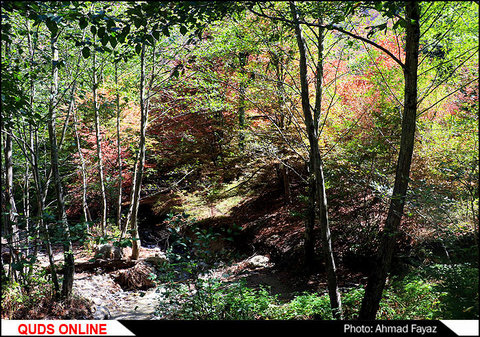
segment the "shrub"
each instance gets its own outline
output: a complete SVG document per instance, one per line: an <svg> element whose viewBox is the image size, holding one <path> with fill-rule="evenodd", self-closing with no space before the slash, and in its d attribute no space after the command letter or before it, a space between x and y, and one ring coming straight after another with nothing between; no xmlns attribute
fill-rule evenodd
<svg viewBox="0 0 480 337"><path fill-rule="evenodd" d="M417 279L406 279L401 281L394 281L391 287L385 291L384 296L380 304L380 308L376 318L383 319L406 320L411 319L434 319L440 314L440 299L442 294L435 291L435 283Z"/></svg>
<svg viewBox="0 0 480 337"><path fill-rule="evenodd" d="M224 283L214 279L203 280L198 278L193 285L193 288L184 285L174 288L171 287L163 293L164 297L157 309L156 314L163 318L172 319L197 320L248 320L264 318L272 316L271 311L277 303L276 297L269 294L265 288L257 289L250 289L243 282L235 283Z"/></svg>
<svg viewBox="0 0 480 337"><path fill-rule="evenodd" d="M441 317L436 318L449 319L478 319L479 315L479 280L478 267L468 263L463 264L436 264L423 269L422 275L440 281L433 286L436 293L441 294Z"/></svg>
<svg viewBox="0 0 480 337"><path fill-rule="evenodd" d="M328 294L314 293L305 292L296 296L289 302L281 303L276 296L270 294L267 288L253 289L249 288L243 283L223 283L217 280L204 280L198 279L190 287L186 285L168 286L164 289L163 297L156 314L165 319L211 320L290 319L302 320L313 319L331 320L333 317ZM410 276L402 280L396 280L386 289L377 315L378 319L400 320L413 319L436 319L442 316L441 310L444 305L441 301L445 294L435 282L421 280L416 276ZM344 318L348 320L356 319L359 311L364 294L364 290L362 286L346 290L342 295Z"/></svg>
<svg viewBox="0 0 480 337"><path fill-rule="evenodd" d="M330 302L328 296L315 293L304 293L294 297L294 299L287 303L277 310L277 317L275 318L282 319L332 319L332 314L330 306Z"/></svg>
<svg viewBox="0 0 480 337"><path fill-rule="evenodd" d="M6 318L11 319L14 314L21 309L28 309L37 307L39 303L53 296L53 288L52 283L48 280L44 274L39 274L35 273L29 280L29 286L27 287L18 283L19 282L10 281L2 283L2 318Z"/></svg>

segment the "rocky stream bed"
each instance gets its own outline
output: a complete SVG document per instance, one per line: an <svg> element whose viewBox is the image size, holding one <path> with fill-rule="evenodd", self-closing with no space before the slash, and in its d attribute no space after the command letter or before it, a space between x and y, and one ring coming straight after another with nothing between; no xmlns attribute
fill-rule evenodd
<svg viewBox="0 0 480 337"><path fill-rule="evenodd" d="M125 289L125 284L119 284L119 274L124 274L138 267L148 267L153 268L152 261L160 255L165 256L157 247L153 249L142 247L139 260L134 267L109 271L96 268L92 270L76 272L74 282L74 295L89 300L94 319L135 320L149 320L162 319L154 314L156 307L160 303L163 289L161 285L157 286L150 285L147 289ZM226 281L233 281L243 278L252 285L267 284L282 295L291 291L282 280L285 276L272 270L273 265L266 256L256 255L239 262L224 266L219 266L206 272L207 277L222 279ZM80 249L75 249L76 264L81 265L87 263L93 258ZM55 263L60 265L63 261L63 253L59 251L54 254ZM39 264L45 268L48 264L46 255L40 255Z"/></svg>

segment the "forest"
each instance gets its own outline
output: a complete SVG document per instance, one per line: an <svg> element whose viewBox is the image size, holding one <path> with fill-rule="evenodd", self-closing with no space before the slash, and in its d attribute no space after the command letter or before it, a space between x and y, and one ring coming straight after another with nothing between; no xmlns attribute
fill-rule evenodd
<svg viewBox="0 0 480 337"><path fill-rule="evenodd" d="M478 111L479 1L2 1L1 6L1 257L2 319L253 320L454 320L479 318L479 129Z"/></svg>

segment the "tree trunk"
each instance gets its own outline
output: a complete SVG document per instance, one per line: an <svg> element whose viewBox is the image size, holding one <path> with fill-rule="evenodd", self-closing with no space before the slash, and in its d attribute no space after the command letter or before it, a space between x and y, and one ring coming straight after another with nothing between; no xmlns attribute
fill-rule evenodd
<svg viewBox="0 0 480 337"><path fill-rule="evenodd" d="M13 170L12 147L12 143L11 128L7 128L4 151L5 159L5 192L8 215L6 223L7 225L7 240L13 262L18 262L19 256L18 257L20 242L18 223L18 215L13 188ZM18 276L16 271L12 269L13 278L18 281ZM9 120L12 120L12 113L10 113Z"/></svg>
<svg viewBox="0 0 480 337"><path fill-rule="evenodd" d="M123 180L122 173L122 160L121 156L122 154L121 149L120 126L120 101L118 83L118 64L116 61L115 66L115 74L116 96L116 108L117 112L116 117L116 122L117 144L117 150L118 172L118 183L117 211L116 219L118 228L121 229L122 227L121 215L122 209L122 184Z"/></svg>
<svg viewBox="0 0 480 337"><path fill-rule="evenodd" d="M277 164L277 174L279 181L279 186L283 191L285 204L291 204L292 202L291 196L290 181L290 176L288 168L284 163L281 162Z"/></svg>
<svg viewBox="0 0 480 337"><path fill-rule="evenodd" d="M52 171L55 184L55 189L57 201L57 210L64 233L64 242L63 240L65 270L61 296L68 301L71 297L73 288L74 272L74 261L73 250L65 207L62 183L59 171L59 165L57 141L55 123L56 125L56 113L55 108L58 89L58 53L56 37L51 38L52 60L52 79L50 103L49 104L48 129L50 145L51 163Z"/></svg>
<svg viewBox="0 0 480 337"><path fill-rule="evenodd" d="M317 72L317 86L315 110L313 116L310 105L307 72L306 46L295 5L293 1L290 1L290 7L295 25L295 32L300 56L299 60L300 72L302 111L303 110L310 148L310 165L313 169L312 175L315 182L315 189L316 193L315 200L319 215L319 220L322 236L322 243L327 274L327 282L333 316L337 319L342 319L343 315L342 311L341 300L336 277L336 269L333 254L328 218L328 211L323 172L323 164L320 155L318 144L318 122L321 110L321 97L322 75L323 69ZM322 67L323 29L321 27L318 41L319 55L318 66Z"/></svg>
<svg viewBox="0 0 480 337"><path fill-rule="evenodd" d="M143 42L140 56L141 62L140 91L140 98L141 120L140 130L139 149L139 153L135 168L133 194L132 192L131 204L131 208L129 212L129 221L131 229L131 233L133 241L132 246L132 254L131 258L134 260L138 259L140 246L141 245L139 236L137 219L140 196L145 158L145 150L146 130L148 115L145 102L145 43Z"/></svg>
<svg viewBox="0 0 480 337"><path fill-rule="evenodd" d="M30 172L30 168L27 161L27 158L25 158L25 172L24 176L23 197L23 210L25 225L25 229L27 234L25 254L28 256L32 253L31 246L31 241L30 237L32 236L32 227L31 229L32 224L30 220ZM30 269L31 270L33 266L31 266Z"/></svg>
<svg viewBox="0 0 480 337"><path fill-rule="evenodd" d="M88 206L87 197L87 184L86 169L85 160L82 151L78 129L75 108L74 96L72 91L71 105L72 103L72 112L74 128L75 138L76 139L77 151L79 155L81 167L82 179L82 209L84 217L84 222L90 222L92 221L90 213Z"/></svg>
<svg viewBox="0 0 480 337"><path fill-rule="evenodd" d="M105 188L104 173L102 154L101 144L100 123L97 98L97 90L98 84L97 80L96 63L96 52L94 47L93 54L93 63L92 67L93 75L93 103L95 118L95 123L96 143L97 147L98 167L98 171L100 183L101 195L101 203L102 207L101 214L101 232L104 237L106 233L107 205ZM95 40L96 35L93 35L93 39Z"/></svg>
<svg viewBox="0 0 480 337"><path fill-rule="evenodd" d="M33 115L34 111L35 95L36 92L33 72L35 52L34 51L34 46L31 34L30 26L30 22L27 21L27 37L30 59L30 66L31 72L29 73L30 95L30 111ZM30 220L30 207L26 207L26 212L28 209L28 216L26 213L27 231L30 236L34 236L33 245L33 251L30 251L30 253L35 259L38 252L39 226L38 222L35 227L32 228L32 226L35 222ZM34 162L34 131L32 125L29 125L29 140L31 152L30 153L32 157L31 164L32 162L32 175L35 182L35 168L33 164ZM30 205L30 195L27 191L26 200ZM33 273L33 264L29 270L29 278ZM29 184L27 184L27 190L29 190ZM28 162L27 164L27 170L28 168Z"/></svg>
<svg viewBox="0 0 480 337"><path fill-rule="evenodd" d="M42 230L44 235L43 241L46 249L51 271L52 282L54 286L55 297L58 297L60 289L54 262L53 253L49 232L49 226L47 221L45 221L43 213L44 209L44 198L38 163L38 130L34 130L33 135L31 142L32 154L32 172L33 174L35 187L37 204L37 216L39 220L37 234L40 235L40 230Z"/></svg>
<svg viewBox="0 0 480 337"><path fill-rule="evenodd" d="M313 231L315 226L316 218L315 202L316 198L315 179L313 173L313 168L310 162L308 164L308 198L307 215L305 231L304 236L304 246L305 262L305 266L307 273L311 272L315 255L314 243L315 243Z"/></svg>
<svg viewBox="0 0 480 337"><path fill-rule="evenodd" d="M244 131L245 129L245 106L246 84L246 79L244 78L246 74L245 68L247 63L248 56L248 52L240 52L239 55L240 72L241 76L239 87L239 106L238 110L239 118L239 127L240 131L239 138L239 147L242 152L245 147L244 141L245 139Z"/></svg>
<svg viewBox="0 0 480 337"><path fill-rule="evenodd" d="M402 123L402 132L394 186L389 209L381 240L376 266L369 277L359 316L360 320L375 320L393 256L395 251L398 232L403 213L408 186L410 169L414 146L417 103L417 72L420 28L419 24L420 10L417 2L406 2L406 58L404 72L405 84L404 111Z"/></svg>

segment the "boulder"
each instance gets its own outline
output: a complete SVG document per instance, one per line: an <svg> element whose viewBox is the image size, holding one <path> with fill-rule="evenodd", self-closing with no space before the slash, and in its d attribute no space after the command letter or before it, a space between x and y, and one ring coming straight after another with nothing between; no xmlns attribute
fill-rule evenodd
<svg viewBox="0 0 480 337"><path fill-rule="evenodd" d="M110 312L107 307L99 305L94 307L93 308L93 318L97 320L106 320L111 319L111 315Z"/></svg>
<svg viewBox="0 0 480 337"><path fill-rule="evenodd" d="M256 255L248 259L247 260L247 267L250 268L254 269L259 268L264 268L269 267L269 258L266 256L260 255Z"/></svg>
<svg viewBox="0 0 480 337"><path fill-rule="evenodd" d="M156 266L162 266L168 264L169 262L168 258L162 253L155 253L155 255L154 256L150 256L146 258L145 257L145 261L150 263Z"/></svg>
<svg viewBox="0 0 480 337"><path fill-rule="evenodd" d="M115 246L111 244L104 244L96 246L95 251L95 258L98 259L103 259L108 260L112 259L114 260L118 260L122 259L125 255L124 250L120 247Z"/></svg>

